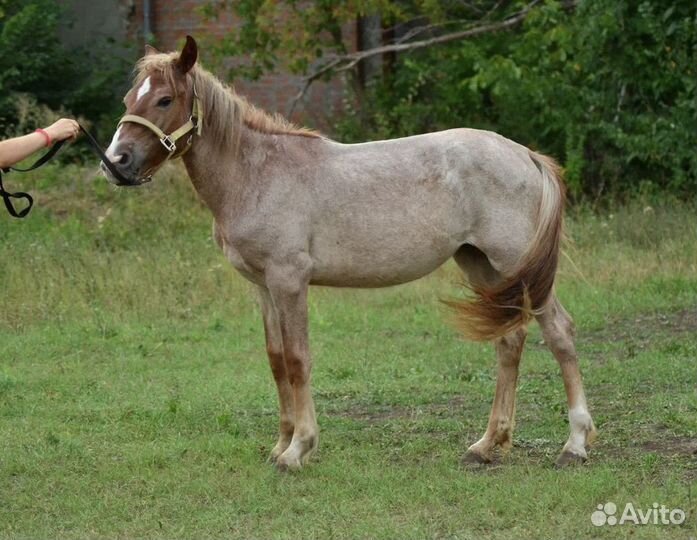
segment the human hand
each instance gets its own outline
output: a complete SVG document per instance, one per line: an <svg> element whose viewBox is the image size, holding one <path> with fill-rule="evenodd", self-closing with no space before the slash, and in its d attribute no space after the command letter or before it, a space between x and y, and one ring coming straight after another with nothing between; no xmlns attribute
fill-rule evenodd
<svg viewBox="0 0 697 540"><path fill-rule="evenodd" d="M67 139L74 140L77 136L79 132L79 125L75 120L64 118L57 121L45 129L52 141L59 141Z"/></svg>

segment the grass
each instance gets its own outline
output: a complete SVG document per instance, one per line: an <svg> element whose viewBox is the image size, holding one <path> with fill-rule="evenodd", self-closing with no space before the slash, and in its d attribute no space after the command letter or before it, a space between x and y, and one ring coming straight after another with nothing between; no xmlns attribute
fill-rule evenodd
<svg viewBox="0 0 697 540"><path fill-rule="evenodd" d="M568 219L570 237L559 278L559 295L579 327L578 345L590 407L600 434L587 466L559 471L551 465L568 435L564 393L557 367L533 327L521 368L514 449L494 467L472 470L460 466L459 457L483 433L493 393L495 370L492 346L462 342L450 326L437 298L455 293L457 273L451 264L415 284L378 291L313 289L310 300L315 395L321 429L320 451L311 466L297 474L280 475L264 462L277 434L276 398L263 347L263 334L252 287L234 273L210 238L210 218L176 168L167 170L149 186L136 190L115 190L85 168L49 168L36 175L7 177L8 184L31 188L38 197L37 210L24 222L2 216L0 254L0 536L7 538L521 538L697 538L697 220L694 206L682 204L631 205L601 214L579 209ZM607 500L646 509L656 502L688 512L684 525L592 526L589 515Z"/></svg>

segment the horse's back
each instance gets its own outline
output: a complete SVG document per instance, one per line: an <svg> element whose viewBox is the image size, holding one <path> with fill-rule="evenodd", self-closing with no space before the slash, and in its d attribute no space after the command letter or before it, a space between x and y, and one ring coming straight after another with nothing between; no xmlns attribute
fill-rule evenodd
<svg viewBox="0 0 697 540"><path fill-rule="evenodd" d="M327 142L327 148L318 167L312 192L311 217L311 252L314 262L313 282L326 285L379 286L405 282L427 274L439 266L465 244L474 245L486 253L492 253L494 266L505 267L523 251L535 227L535 210L539 202L539 172L529 157L527 149L491 132L459 129L398 139L350 145Z"/></svg>

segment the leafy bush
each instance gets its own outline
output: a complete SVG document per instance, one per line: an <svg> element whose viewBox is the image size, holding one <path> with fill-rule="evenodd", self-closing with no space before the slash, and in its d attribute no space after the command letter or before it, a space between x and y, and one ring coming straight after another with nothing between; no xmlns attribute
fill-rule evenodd
<svg viewBox="0 0 697 540"><path fill-rule="evenodd" d="M596 199L606 194L615 196L668 190L689 197L697 187L697 75L695 71L697 46L697 15L693 1L661 2L595 0L581 3L574 12L564 12L556 1L533 10L521 30L431 48L400 57L391 75L378 82L359 106L367 111L351 111L340 125L341 135L352 140L398 136L459 126L493 129L520 142L556 156L565 163L572 194Z"/></svg>
<svg viewBox="0 0 697 540"><path fill-rule="evenodd" d="M519 28L398 54L396 58L385 58L385 75L365 88L357 86L355 72L348 77L355 95L347 97L347 115L337 123L337 135L347 141L394 137L459 126L491 129L560 159L566 167L572 195L589 199L668 190L684 197L693 194L697 186L697 15L694 0L585 0L576 2L548 0L536 4ZM396 28L421 31L416 40L456 30L464 25L497 21L531 6L529 1L438 2L430 0L241 0L208 0L203 13L213 17L228 9L244 22L242 29L218 39L218 55L245 60L232 63L231 76L257 77L263 72L286 67L297 73L308 73L329 54L341 54L354 39L356 17L379 13L387 35Z"/></svg>
<svg viewBox="0 0 697 540"><path fill-rule="evenodd" d="M0 72L0 136L10 136L26 132L55 120L58 115L72 114L97 124L108 123L111 129L122 89L113 82L123 80L126 67L124 62L107 53L108 43L91 45L91 50L64 47L59 37L60 27L70 24L62 7L52 0L0 0ZM103 62L103 57L109 57L109 62Z"/></svg>

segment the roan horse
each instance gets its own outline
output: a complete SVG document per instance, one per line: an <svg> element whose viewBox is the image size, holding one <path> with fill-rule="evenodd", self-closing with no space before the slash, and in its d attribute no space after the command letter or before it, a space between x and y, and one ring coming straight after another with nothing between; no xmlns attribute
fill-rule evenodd
<svg viewBox="0 0 697 540"><path fill-rule="evenodd" d="M427 275L452 257L463 271L474 293L471 300L451 302L465 337L478 340L495 340L498 370L494 401L486 432L465 454L465 463L490 463L497 447L505 451L511 447L518 368L530 319L538 320L545 340L559 363L568 399L570 435L556 464L582 462L596 432L585 399L574 344L573 322L553 292L562 232L564 189L556 162L492 132L461 129L362 144L341 144L258 110L197 64L197 44L189 35L181 53L160 53L151 47L137 65L135 83L124 99L127 110L106 153L131 186L140 184L167 159L181 156L196 191L214 216L213 237L233 266L259 289L269 361L280 403L280 436L270 456L281 470L301 468L318 446L318 429L310 386L307 297L309 285L370 288L401 284Z"/></svg>

